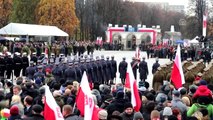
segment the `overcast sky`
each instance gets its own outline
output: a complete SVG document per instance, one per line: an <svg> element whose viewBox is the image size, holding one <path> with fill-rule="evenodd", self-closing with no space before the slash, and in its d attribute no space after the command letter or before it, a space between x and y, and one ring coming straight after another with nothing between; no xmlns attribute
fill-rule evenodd
<svg viewBox="0 0 213 120"><path fill-rule="evenodd" d="M183 5L187 6L188 4L188 0L136 0L134 1L148 2L169 2L169 4L171 4L174 5L172 4L177 5Z"/></svg>

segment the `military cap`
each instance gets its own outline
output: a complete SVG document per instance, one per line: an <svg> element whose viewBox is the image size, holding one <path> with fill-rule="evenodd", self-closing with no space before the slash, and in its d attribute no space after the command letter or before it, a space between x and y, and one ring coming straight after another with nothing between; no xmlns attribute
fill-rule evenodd
<svg viewBox="0 0 213 120"><path fill-rule="evenodd" d="M210 69L207 67L202 70L207 71Z"/></svg>
<svg viewBox="0 0 213 120"><path fill-rule="evenodd" d="M45 58L43 61L43 64L47 64L47 60Z"/></svg>
<svg viewBox="0 0 213 120"><path fill-rule="evenodd" d="M40 63L43 61L41 60L36 61L39 63Z"/></svg>
<svg viewBox="0 0 213 120"><path fill-rule="evenodd" d="M88 57L88 55L84 55L84 58L87 59Z"/></svg>
<svg viewBox="0 0 213 120"><path fill-rule="evenodd" d="M159 67L156 69L160 71L161 69L161 67Z"/></svg>
<svg viewBox="0 0 213 120"><path fill-rule="evenodd" d="M34 55L36 55L36 52L31 53Z"/></svg>
<svg viewBox="0 0 213 120"><path fill-rule="evenodd" d="M162 65L159 67L163 68L168 67L166 65Z"/></svg>
<svg viewBox="0 0 213 120"><path fill-rule="evenodd" d="M199 72L197 75L201 77L203 74Z"/></svg>
<svg viewBox="0 0 213 120"><path fill-rule="evenodd" d="M63 63L66 64L68 62L65 60L63 60Z"/></svg>
<svg viewBox="0 0 213 120"><path fill-rule="evenodd" d="M2 52L0 52L0 56L3 56Z"/></svg>
<svg viewBox="0 0 213 120"><path fill-rule="evenodd" d="M50 59L50 63L53 63L55 61L52 59Z"/></svg>
<svg viewBox="0 0 213 120"><path fill-rule="evenodd" d="M10 56L11 56L11 52L7 52L7 55Z"/></svg>
<svg viewBox="0 0 213 120"><path fill-rule="evenodd" d="M96 56L96 60L99 60L100 59L99 56Z"/></svg>
<svg viewBox="0 0 213 120"><path fill-rule="evenodd" d="M24 51L23 55L27 55L26 51L25 53Z"/></svg>
<svg viewBox="0 0 213 120"><path fill-rule="evenodd" d="M36 68L40 69L44 68L40 65Z"/></svg>
<svg viewBox="0 0 213 120"><path fill-rule="evenodd" d="M109 59L109 56L107 56L106 59Z"/></svg>
<svg viewBox="0 0 213 120"><path fill-rule="evenodd" d="M44 51L43 53L40 54L45 55Z"/></svg>
<svg viewBox="0 0 213 120"><path fill-rule="evenodd" d="M187 61L191 61L192 59L191 58L187 58Z"/></svg>
<svg viewBox="0 0 213 120"><path fill-rule="evenodd" d="M156 61L159 61L159 58L156 58Z"/></svg>
<svg viewBox="0 0 213 120"><path fill-rule="evenodd" d="M59 65L59 62L55 62L55 65Z"/></svg>
<svg viewBox="0 0 213 120"><path fill-rule="evenodd" d="M104 55L101 55L101 59L104 59Z"/></svg>
<svg viewBox="0 0 213 120"><path fill-rule="evenodd" d="M74 64L71 62L69 62L69 66L72 66Z"/></svg>
<svg viewBox="0 0 213 120"><path fill-rule="evenodd" d="M111 58L114 58L114 56L111 56Z"/></svg>
<svg viewBox="0 0 213 120"><path fill-rule="evenodd" d="M78 62L74 62L75 65L78 65Z"/></svg>
<svg viewBox="0 0 213 120"><path fill-rule="evenodd" d="M30 64L34 64L34 61L30 61Z"/></svg>
<svg viewBox="0 0 213 120"><path fill-rule="evenodd" d="M86 62L89 63L90 61L90 59L86 59Z"/></svg>
<svg viewBox="0 0 213 120"><path fill-rule="evenodd" d="M145 59L144 55L142 58L143 59Z"/></svg>
<svg viewBox="0 0 213 120"><path fill-rule="evenodd" d="M203 62L203 59L200 59L199 62Z"/></svg>

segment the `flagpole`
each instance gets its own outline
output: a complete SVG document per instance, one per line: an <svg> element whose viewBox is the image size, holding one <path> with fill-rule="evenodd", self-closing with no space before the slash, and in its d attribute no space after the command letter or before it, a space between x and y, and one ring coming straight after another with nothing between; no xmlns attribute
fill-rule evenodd
<svg viewBox="0 0 213 120"><path fill-rule="evenodd" d="M73 108L72 113L74 113L76 107L76 103L75 101Z"/></svg>

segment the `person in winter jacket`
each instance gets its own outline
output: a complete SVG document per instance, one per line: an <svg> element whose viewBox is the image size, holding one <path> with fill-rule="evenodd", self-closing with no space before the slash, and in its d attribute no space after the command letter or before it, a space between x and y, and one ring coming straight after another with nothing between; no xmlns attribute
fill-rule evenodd
<svg viewBox="0 0 213 120"><path fill-rule="evenodd" d="M178 108L181 112L182 113L186 112L187 111L187 107L182 101L180 97L180 92L176 90L174 90L173 93L173 98L171 102L173 108Z"/></svg>
<svg viewBox="0 0 213 120"><path fill-rule="evenodd" d="M73 113L73 109L71 105L64 105L63 108L62 113L64 117L64 120L82 120L79 118L80 117L74 114L71 113Z"/></svg>
<svg viewBox="0 0 213 120"><path fill-rule="evenodd" d="M187 112L187 116L191 116L197 111L201 109L207 109L208 111L208 115L209 117L213 117L213 105L211 104L212 98L211 92L206 86L202 85L200 86L199 86L193 97L195 100L195 97L197 101L195 101L197 102L193 104Z"/></svg>
<svg viewBox="0 0 213 120"><path fill-rule="evenodd" d="M120 114L120 115L123 119L124 120L133 120L134 114L134 112L132 104L129 102L127 102L124 107L124 109L125 109L123 113Z"/></svg>

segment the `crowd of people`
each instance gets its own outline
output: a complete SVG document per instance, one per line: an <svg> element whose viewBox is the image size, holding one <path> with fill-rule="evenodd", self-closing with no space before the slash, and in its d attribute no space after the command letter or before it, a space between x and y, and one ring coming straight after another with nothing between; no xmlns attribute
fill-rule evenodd
<svg viewBox="0 0 213 120"><path fill-rule="evenodd" d="M212 76L211 74L213 69L212 64L213 62L209 62L207 68L203 60L200 60L195 62L190 58L182 62L186 83L182 88L176 90L170 81L170 77L173 61L162 65L158 64L159 59L157 59L152 68L153 80L153 89L149 89L151 85L146 81L149 73L148 66L144 56L141 60L133 57L131 64L134 76L137 80L137 73L139 73L139 77L138 90L142 103L140 110L136 112L131 102L131 93L129 89L125 87L126 75L128 64L125 57L123 59L117 66L116 56L98 56L94 58L93 54L89 55L73 55L72 59L62 50L58 53L52 51L54 49L49 49L51 52L48 58L44 52L44 48L38 55L38 51L30 51L29 53L16 50L14 47L14 54L7 51L3 51L0 54L0 75L1 79L0 86L0 110L9 109L10 113L7 119L1 113L1 119L16 120L44 120L43 112L44 110L44 98L45 90L43 85L47 84L51 91L56 102L60 107L65 120L83 120L84 116L80 112L75 104L82 75L84 71L86 72L96 107L99 108L98 114L99 120L211 120L213 117L212 93L213 89L213 85L211 81ZM115 84L114 80L118 71L120 74L121 83ZM45 48L45 44L40 46L38 42L38 46ZM18 42L17 46L23 44Z"/></svg>

